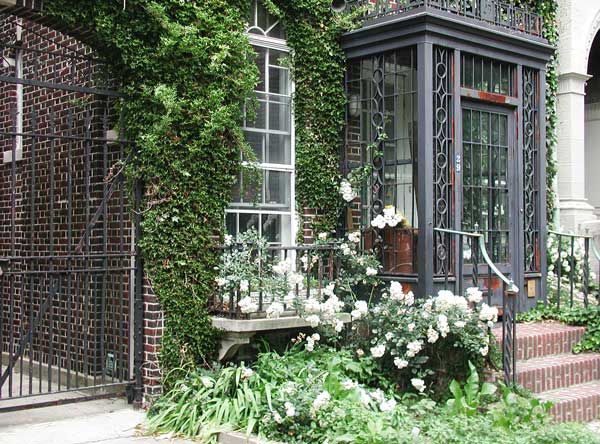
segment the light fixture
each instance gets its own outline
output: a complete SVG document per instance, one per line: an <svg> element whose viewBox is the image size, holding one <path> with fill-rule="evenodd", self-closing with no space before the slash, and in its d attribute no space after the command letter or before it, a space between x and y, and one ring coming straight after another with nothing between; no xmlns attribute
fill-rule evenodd
<svg viewBox="0 0 600 444"><path fill-rule="evenodd" d="M331 7L333 11L338 12L343 12L346 8L346 0L333 0L332 3Z"/></svg>
<svg viewBox="0 0 600 444"><path fill-rule="evenodd" d="M350 116L355 118L360 116L361 110L361 106L360 97L357 95L351 95L349 99L348 111Z"/></svg>

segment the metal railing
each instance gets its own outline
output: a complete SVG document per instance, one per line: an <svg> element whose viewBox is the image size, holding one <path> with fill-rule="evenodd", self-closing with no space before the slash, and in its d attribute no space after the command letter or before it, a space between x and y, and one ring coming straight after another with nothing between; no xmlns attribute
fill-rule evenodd
<svg viewBox="0 0 600 444"><path fill-rule="evenodd" d="M431 8L492 24L499 27L539 37L542 36L543 20L541 16L527 8L515 6L512 2L493 0L346 0L346 10L362 6L365 10L364 21L373 20L388 16L401 14L413 11L419 8Z"/></svg>
<svg viewBox="0 0 600 444"><path fill-rule="evenodd" d="M253 269L249 275L243 276L242 280L247 282L247 288L242 288L239 279L233 284L226 284L221 286L209 307L212 314L229 318L248 319L265 318L268 314L268 308L275 302L282 303L284 311L281 316L292 316L297 314L296 307L311 296L321 296L328 283L337 279L340 268L339 259L335 256L336 246L331 245L281 246L268 246L262 254L254 250L249 256ZM239 244L219 248L220 255L238 253L246 250L246 246ZM279 275L272 268L288 260L289 268L284 277ZM250 303L254 304L253 310L245 313L239 302L245 298ZM283 279L288 279L293 272L295 284L286 289ZM287 302L293 298L293 303Z"/></svg>
<svg viewBox="0 0 600 444"><path fill-rule="evenodd" d="M485 236L480 233L465 232L453 230L437 228L433 230L445 235L447 251L453 251L458 250L456 268L458 276L454 276L456 294L464 294L465 286L464 277L465 261L471 265L471 286L480 288L483 274L478 272L481 265L487 268L487 278L482 280L488 285L481 290L487 295L488 305L492 305L493 281L498 278L502 284L502 350L504 383L516 385L516 327L517 297L519 290L514 281L501 272L491 259L486 247ZM453 267L452 260L452 255L448 254L444 277L444 285L447 290L450 286L450 279Z"/></svg>
<svg viewBox="0 0 600 444"><path fill-rule="evenodd" d="M549 282L557 287L551 289L555 296L558 309L563 302L563 292L567 291L569 306L573 307L577 299L581 299L586 308L589 304L589 296L595 294L598 298L600 289L600 266L595 280L593 276L591 257L592 253L600 264L600 253L592 237L587 235L579 235L554 231L549 231L549 235L554 237L556 242L551 238L550 251L557 257L549 260Z"/></svg>

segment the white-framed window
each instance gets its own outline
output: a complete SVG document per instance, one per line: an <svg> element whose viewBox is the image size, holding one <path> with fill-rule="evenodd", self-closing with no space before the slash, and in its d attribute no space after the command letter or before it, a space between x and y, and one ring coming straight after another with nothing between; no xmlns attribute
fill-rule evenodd
<svg viewBox="0 0 600 444"><path fill-rule="evenodd" d="M256 61L260 74L259 82L255 90L257 104L254 117L246 116L243 123L243 128L247 141L255 153L259 168L262 172L262 185L257 189L245 184L243 175L240 176L232 194L232 201L226 212L226 226L229 234L237 234L254 228L271 243L282 245L293 245L296 233L295 222L295 169L294 130L291 99L293 90L289 69L281 63L289 54L281 24L268 13L260 1L254 0L251 7L248 31L248 35L257 55Z"/></svg>

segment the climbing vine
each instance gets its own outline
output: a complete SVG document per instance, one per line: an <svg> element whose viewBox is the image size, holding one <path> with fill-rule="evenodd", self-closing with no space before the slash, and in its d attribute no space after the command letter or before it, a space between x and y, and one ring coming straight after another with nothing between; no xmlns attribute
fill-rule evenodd
<svg viewBox="0 0 600 444"><path fill-rule="evenodd" d="M212 248L215 235L223 230L224 211L230 200L230 193L240 166L240 151L247 150L241 129L242 105L252 93L257 77L252 48L244 34L247 0L182 1L178 0L130 0L125 4L116 0L56 0L45 4L45 14L61 29L86 29L86 39L110 66L124 96L120 106L124 114L127 136L136 142L138 153L128 171L130 179L140 179L145 184L141 247L148 278L165 314L165 327L161 355L163 369L168 370L189 363L197 364L210 357L214 349L216 335L207 312L208 301L213 291L217 258Z"/></svg>
<svg viewBox="0 0 600 444"><path fill-rule="evenodd" d="M332 11L330 0L267 0L266 5L272 14L281 18L286 31L287 44L293 49L290 65L295 84L294 107L296 127L296 157L297 173L296 182L297 204L299 209L308 208L318 210L319 215L313 222L313 228L317 231L330 231L335 228L340 212L339 186L340 180L340 152L342 148L342 133L344 125L346 100L344 88L345 58L340 42L342 33L353 26L353 15L339 14Z"/></svg>
<svg viewBox="0 0 600 444"><path fill-rule="evenodd" d="M557 196L555 192L555 183L558 171L556 159L557 131L557 109L558 75L557 54L554 54L547 67L546 76L546 107L547 133L546 137L547 141L547 176L546 180L547 194L547 215L549 223L553 226L556 221L556 210ZM559 36L557 20L558 6L558 0L523 0L519 2L528 6L541 15L544 21L543 35L551 45L557 46Z"/></svg>

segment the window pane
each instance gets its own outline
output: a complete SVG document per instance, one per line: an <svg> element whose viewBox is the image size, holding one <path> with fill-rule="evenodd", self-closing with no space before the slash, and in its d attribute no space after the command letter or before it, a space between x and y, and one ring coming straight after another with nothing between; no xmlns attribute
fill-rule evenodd
<svg viewBox="0 0 600 444"><path fill-rule="evenodd" d="M286 172L270 171L265 171L265 198L264 202L269 208L276 207L286 210L290 210L290 201L291 193L290 186L291 174Z"/></svg>
<svg viewBox="0 0 600 444"><path fill-rule="evenodd" d="M291 136L275 134L269 134L269 143L265 163L282 164L291 165Z"/></svg>
<svg viewBox="0 0 600 444"><path fill-rule="evenodd" d="M287 69L270 66L269 69L269 92L276 94L286 95L290 95L289 86L289 73Z"/></svg>
<svg viewBox="0 0 600 444"><path fill-rule="evenodd" d="M238 234L237 223L237 214L235 213L227 213L226 216L226 229L227 233L234 235Z"/></svg>
<svg viewBox="0 0 600 444"><path fill-rule="evenodd" d="M239 232L242 233L247 231L253 228L259 230L259 214L255 214L239 213Z"/></svg>
<svg viewBox="0 0 600 444"><path fill-rule="evenodd" d="M263 153L265 140L265 134L256 132L249 131L245 131L245 138L248 143L251 147L255 154L258 162L263 162Z"/></svg>
<svg viewBox="0 0 600 444"><path fill-rule="evenodd" d="M291 112L288 99L282 97L270 96L269 111L269 129L272 130L288 132L290 131L290 122Z"/></svg>

